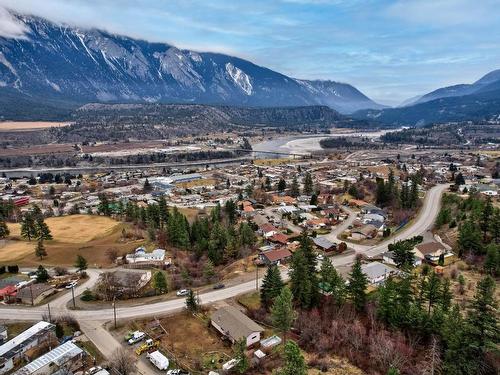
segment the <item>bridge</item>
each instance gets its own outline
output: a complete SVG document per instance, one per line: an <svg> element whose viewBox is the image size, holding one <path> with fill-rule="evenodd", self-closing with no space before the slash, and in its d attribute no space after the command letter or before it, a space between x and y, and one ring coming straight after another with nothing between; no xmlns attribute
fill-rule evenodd
<svg viewBox="0 0 500 375"><path fill-rule="evenodd" d="M311 153L306 152L304 153L298 153L279 151L263 151L247 149L233 149L234 151L241 152L245 152L252 153L257 154L255 153L265 154L276 155L289 156L301 158L310 158L312 157Z"/></svg>

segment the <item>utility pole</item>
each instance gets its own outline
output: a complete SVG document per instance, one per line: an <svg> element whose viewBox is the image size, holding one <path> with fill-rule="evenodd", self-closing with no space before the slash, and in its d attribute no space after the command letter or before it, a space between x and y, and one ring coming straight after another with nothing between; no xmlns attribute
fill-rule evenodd
<svg viewBox="0 0 500 375"><path fill-rule="evenodd" d="M114 322L114 327L116 330L117 326L116 309L116 296L114 296L112 305L113 305Z"/></svg>
<svg viewBox="0 0 500 375"><path fill-rule="evenodd" d="M34 305L34 301L32 288L32 284L30 284L29 287L30 287L31 303L32 307Z"/></svg>
<svg viewBox="0 0 500 375"><path fill-rule="evenodd" d="M71 289L72 293L72 298L73 304L73 308L76 308L75 298L74 291L74 287L73 285Z"/></svg>
<svg viewBox="0 0 500 375"><path fill-rule="evenodd" d="M47 304L48 309L49 321L50 322L52 322L51 315L50 304Z"/></svg>

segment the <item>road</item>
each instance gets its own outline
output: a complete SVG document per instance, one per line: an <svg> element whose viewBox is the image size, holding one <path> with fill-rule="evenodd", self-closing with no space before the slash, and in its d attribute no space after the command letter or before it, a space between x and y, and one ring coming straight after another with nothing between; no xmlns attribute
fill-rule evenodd
<svg viewBox="0 0 500 375"><path fill-rule="evenodd" d="M56 316L60 314L70 314L78 320L84 333L103 353L107 357L116 349L123 346L103 327L104 322L113 320L113 310L111 306L107 309L93 310L79 310L69 311L66 304L71 300L71 293L67 293L50 303L52 316ZM378 255L386 251L389 243L415 236L423 233L431 227L440 209L440 197L449 185L437 185L429 190L424 199L424 203L420 213L411 225L387 241L372 247L364 245L350 244L356 253L361 253L371 257ZM117 317L121 320L162 315L174 313L184 309L185 305L184 298L137 306L120 307L118 302L116 311ZM199 295L201 304L209 304L226 299L255 290L255 280L253 280L219 290L213 290ZM38 307L16 307L0 309L0 319L30 320L38 320L49 311L47 305ZM356 254L332 256L332 263L336 266L343 266L351 264L354 260ZM75 290L75 295L79 294L89 286L94 284L100 272L96 270L88 270L89 279ZM332 234L336 237L344 228L348 226L355 215L351 214ZM154 373L155 372L142 362L138 362L139 371L144 374ZM282 277L288 280L288 273L286 269L281 269ZM263 279L259 279L260 284Z"/></svg>

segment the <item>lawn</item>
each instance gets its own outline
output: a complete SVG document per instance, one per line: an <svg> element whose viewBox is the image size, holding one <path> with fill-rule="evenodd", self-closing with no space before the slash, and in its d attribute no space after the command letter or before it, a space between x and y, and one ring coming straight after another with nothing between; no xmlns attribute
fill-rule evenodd
<svg viewBox="0 0 500 375"><path fill-rule="evenodd" d="M253 293L248 293L240 296L237 300L239 304L250 310L256 310L260 308L260 293L258 292L251 292Z"/></svg>
<svg viewBox="0 0 500 375"><path fill-rule="evenodd" d="M4 264L18 264L24 266L35 266L39 264L68 266L72 266L78 253L86 258L90 267L100 266L109 264L105 254L109 248L115 248L122 254L130 251L141 243L141 241L133 241L123 242L121 236L121 229L128 226L108 217L93 215L69 215L71 216L53 217L45 220L51 231L54 240L45 241L45 246L48 256L41 261L35 257L34 252L36 241L28 241L20 238L20 224L8 224L11 233L9 240L0 245L0 262Z"/></svg>

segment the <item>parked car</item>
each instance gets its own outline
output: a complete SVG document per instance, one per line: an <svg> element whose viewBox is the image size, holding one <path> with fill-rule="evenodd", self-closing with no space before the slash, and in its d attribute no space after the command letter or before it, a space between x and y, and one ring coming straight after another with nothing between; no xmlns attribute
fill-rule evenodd
<svg viewBox="0 0 500 375"><path fill-rule="evenodd" d="M213 286L214 291L215 290L219 289L223 289L225 286L224 284L220 283Z"/></svg>
<svg viewBox="0 0 500 375"><path fill-rule="evenodd" d="M77 281L73 281L71 282L67 285L66 286L65 288L67 289L71 289L77 286L78 282Z"/></svg>
<svg viewBox="0 0 500 375"><path fill-rule="evenodd" d="M186 371L179 369L170 369L172 370L168 370L166 374L169 375L190 375L190 373Z"/></svg>
<svg viewBox="0 0 500 375"><path fill-rule="evenodd" d="M143 340L146 336L147 335L143 332L139 331L135 331L132 335L132 337L128 340L128 344L131 345L132 345Z"/></svg>
<svg viewBox="0 0 500 375"><path fill-rule="evenodd" d="M181 289L176 292L176 295L180 297L181 296L185 296L189 294L189 290L187 289Z"/></svg>

